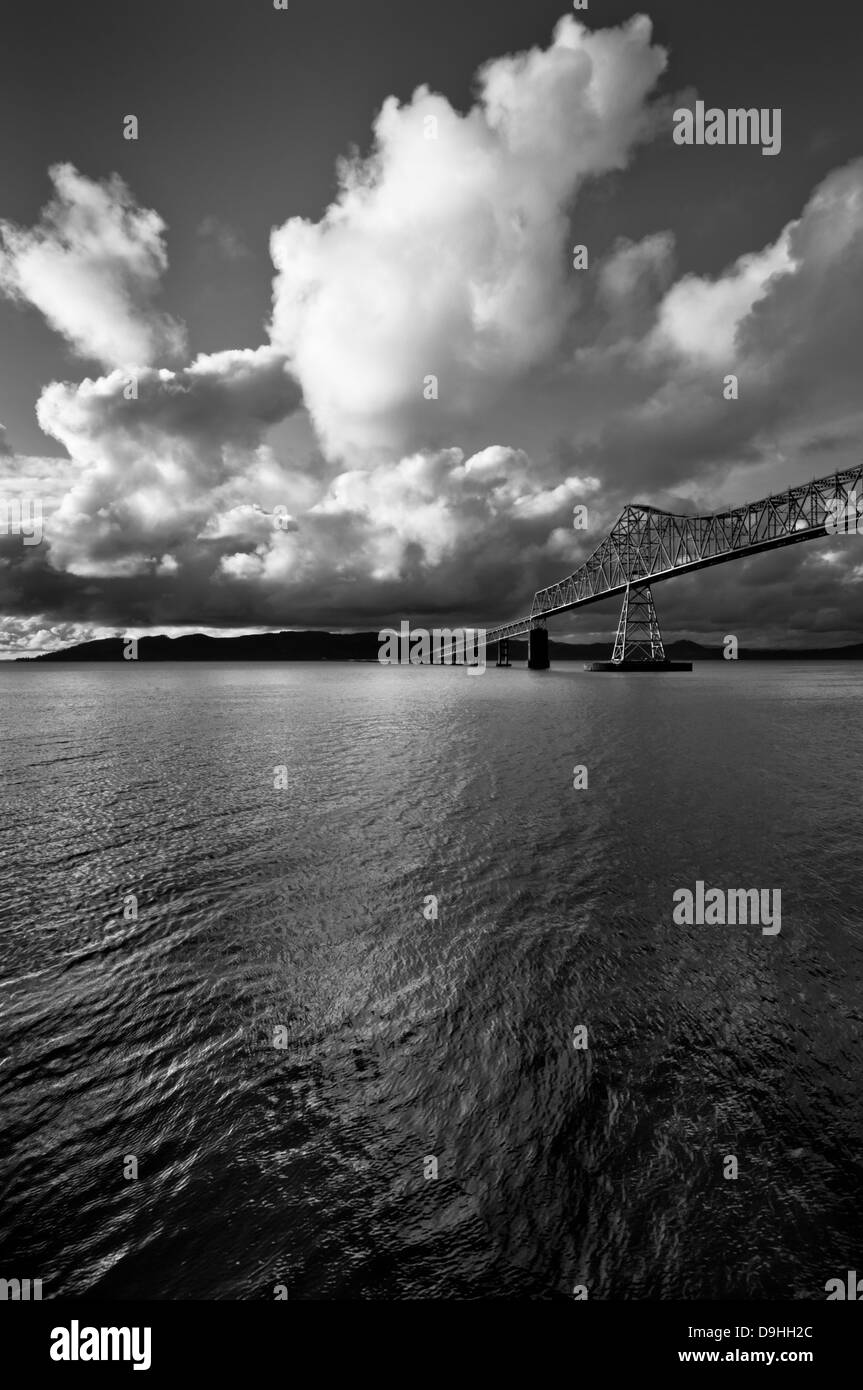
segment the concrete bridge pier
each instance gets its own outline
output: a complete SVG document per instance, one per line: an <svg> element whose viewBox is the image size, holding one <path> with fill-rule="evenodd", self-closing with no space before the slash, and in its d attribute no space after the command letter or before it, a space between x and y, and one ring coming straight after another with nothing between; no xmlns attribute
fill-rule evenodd
<svg viewBox="0 0 863 1390"><path fill-rule="evenodd" d="M545 626L531 626L529 634L528 670L547 670L550 666L548 651L548 632Z"/></svg>
<svg viewBox="0 0 863 1390"><path fill-rule="evenodd" d="M503 638L498 642L497 667L510 667L509 652L509 638Z"/></svg>

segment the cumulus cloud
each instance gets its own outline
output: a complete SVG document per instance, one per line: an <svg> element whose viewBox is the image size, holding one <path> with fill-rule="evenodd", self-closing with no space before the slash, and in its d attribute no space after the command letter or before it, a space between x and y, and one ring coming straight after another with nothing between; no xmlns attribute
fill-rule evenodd
<svg viewBox="0 0 863 1390"><path fill-rule="evenodd" d="M568 249L570 203L585 179L625 167L635 146L655 131L661 109L647 100L666 64L665 50L651 44L651 21L639 16L620 28L591 32L567 15L557 25L550 47L492 61L478 73L478 102L463 116L444 98L421 86L405 106L389 97L375 121L373 153L342 164L340 194L318 223L295 217L271 235L271 250L276 269L271 335L296 372L325 448L344 458L375 448L395 451L437 442L506 384L554 354L578 299ZM425 401L422 382L429 374L439 378L439 400Z"/></svg>
<svg viewBox="0 0 863 1390"><path fill-rule="evenodd" d="M248 627L251 613L257 626L377 625L406 612L460 611L465 621L491 601L501 616L519 600L526 573L537 580L549 562L561 566L573 552L572 507L596 494L599 480L572 475L546 481L525 453L495 444L468 458L459 448L419 452L385 465L330 474L322 467L291 473L256 436L251 424L233 437L231 457L213 455L213 441L196 410L178 412L167 374L154 373L169 389L167 400L160 399L157 380L149 381L136 425L123 428L117 373L84 387L55 389L43 408L82 464L82 475L46 519L46 543L36 556L21 551L5 577L5 608L18 618L37 611L96 625ZM214 390L212 363L204 375L208 390Z"/></svg>
<svg viewBox="0 0 863 1390"><path fill-rule="evenodd" d="M263 439L268 429L297 409L299 390L286 370L283 357L270 347L199 356L189 367L179 370L148 368L136 374L134 392L122 370L77 386L55 382L43 391L36 410L41 428L62 443L80 467L79 475L50 519L54 560L78 573L125 574L192 544L199 531L232 493L250 487L250 472L265 471L270 458Z"/></svg>
<svg viewBox="0 0 863 1390"><path fill-rule="evenodd" d="M115 635L116 630L68 621L45 624L41 618L11 618L0 621L0 656L7 658L34 656L91 640Z"/></svg>
<svg viewBox="0 0 863 1390"><path fill-rule="evenodd" d="M713 280L691 275L683 277L669 292L662 303L652 345L659 350L669 349L683 356L719 364L729 361L734 351L738 330L758 303L768 294L773 277L792 271L795 267L791 252L792 230L789 226L774 244L757 253L742 256L725 274Z"/></svg>
<svg viewBox="0 0 863 1390"><path fill-rule="evenodd" d="M605 410L597 426L583 430L574 457L591 463L610 485L649 500L653 491L685 485L706 509L776 490L802 477L844 466L856 458L863 415L859 402L860 344L863 339L863 303L849 289L863 277L863 159L827 176L799 217L780 230L776 240L762 250L744 255L717 277L686 276L670 287L656 306L649 331L613 350L588 346L572 363L572 377L595 396L613 374L618 408ZM727 402L722 394L726 372L739 377L739 400Z"/></svg>
<svg viewBox="0 0 863 1390"><path fill-rule="evenodd" d="M279 348L204 356L183 370L148 369L139 374L137 399L127 399L124 373L45 389L38 410L41 426L66 446L71 461L54 469L58 495L48 509L45 545L13 555L4 606L15 615L48 614L45 620L152 626L378 626L407 614L487 623L522 613L534 591L575 568L629 499L703 510L775 491L800 476L843 466L857 456L862 414L858 392L863 305L848 289L863 275L863 161L832 174L772 244L698 284L699 295L716 297L730 361L693 348L689 330L678 328L679 285L670 285L673 240L662 235L616 245L600 266L591 314L595 340L577 348L557 385L573 425L566 443L533 456L501 442L468 452L452 444L351 459L335 466L314 453L300 465L285 465L269 442L268 430L299 405L299 389ZM686 579L662 590L663 620L691 632L698 621L747 635L756 621L777 640L855 633L861 569L847 549L829 566L813 553L791 551L715 572L706 606ZM740 401L723 400L722 375L731 368L741 377ZM589 504L591 533L573 532L572 507ZM795 625L780 621L783 587L794 596ZM18 476L36 484L41 469L31 462ZM519 399L530 402L530 373Z"/></svg>
<svg viewBox="0 0 863 1390"><path fill-rule="evenodd" d="M42 211L40 222L30 230L0 221L0 291L17 301L37 307L51 327L63 335L78 354L111 368L145 365L184 350L184 330L178 323L154 308L152 303L167 265L164 222L156 212L138 207L124 182L116 176L101 182L84 177L70 164L56 164L49 171L56 195Z"/></svg>

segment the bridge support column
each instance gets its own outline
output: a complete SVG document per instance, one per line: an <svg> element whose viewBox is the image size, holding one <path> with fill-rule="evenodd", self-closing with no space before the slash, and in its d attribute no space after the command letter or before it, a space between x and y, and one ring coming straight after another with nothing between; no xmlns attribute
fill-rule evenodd
<svg viewBox="0 0 863 1390"><path fill-rule="evenodd" d="M612 661L615 665L623 662L656 663L665 663L666 657L650 586L646 585L632 590L628 586L625 594L617 631Z"/></svg>
<svg viewBox="0 0 863 1390"><path fill-rule="evenodd" d="M548 653L548 630L543 626L535 626L530 628L529 635L529 645L528 666L529 670L548 670L550 665Z"/></svg>
<svg viewBox="0 0 863 1390"><path fill-rule="evenodd" d="M592 671L692 671L691 663L672 662L667 659L649 583L632 588L628 585L625 593L611 663L590 663L585 669Z"/></svg>
<svg viewBox="0 0 863 1390"><path fill-rule="evenodd" d="M509 658L509 638L503 638L498 643L497 667L509 667L511 664Z"/></svg>

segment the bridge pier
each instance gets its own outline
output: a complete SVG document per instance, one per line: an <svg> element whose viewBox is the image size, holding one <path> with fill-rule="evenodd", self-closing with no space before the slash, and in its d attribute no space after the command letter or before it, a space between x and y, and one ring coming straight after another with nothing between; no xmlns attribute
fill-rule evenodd
<svg viewBox="0 0 863 1390"><path fill-rule="evenodd" d="M509 638L504 638L499 640L496 666L499 668L508 668L511 664L509 658Z"/></svg>
<svg viewBox="0 0 863 1390"><path fill-rule="evenodd" d="M622 671L626 672L659 671L692 671L691 663L671 662L666 655L650 586L646 584L631 588L628 584L625 593L611 662L590 663L584 668L588 671Z"/></svg>
<svg viewBox="0 0 863 1390"><path fill-rule="evenodd" d="M545 626L531 626L529 633L529 643L528 670L547 670L550 666L548 651L548 632Z"/></svg>

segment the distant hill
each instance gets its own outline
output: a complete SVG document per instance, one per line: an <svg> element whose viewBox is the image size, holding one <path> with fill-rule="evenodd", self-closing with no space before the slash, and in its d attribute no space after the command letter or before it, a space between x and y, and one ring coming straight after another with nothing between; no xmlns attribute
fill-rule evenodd
<svg viewBox="0 0 863 1390"><path fill-rule="evenodd" d="M316 631L289 631L285 632L214 638L201 633L172 638L166 636L144 637L138 640L138 660L152 662L205 661L306 661L377 662L379 649L378 632L334 633ZM21 657L17 661L62 662L122 661L126 638L110 638L83 643L64 649L31 657ZM739 649L740 660L863 660L863 642L839 648L809 649ZM548 653L553 661L586 661L611 659L612 643L571 644L550 640ZM673 660L723 660L722 647L707 647L688 640L666 644L666 654ZM510 640L510 661L527 661L527 641Z"/></svg>
<svg viewBox="0 0 863 1390"><path fill-rule="evenodd" d="M145 637L138 639L138 660L154 662L199 661L318 661L325 660L348 661L376 661L379 647L377 632L365 633L333 634L326 632L309 631L256 634L214 638L203 634L193 634L172 638L165 636ZM83 643L57 651L17 660L90 662L122 660L127 638L107 638Z"/></svg>

